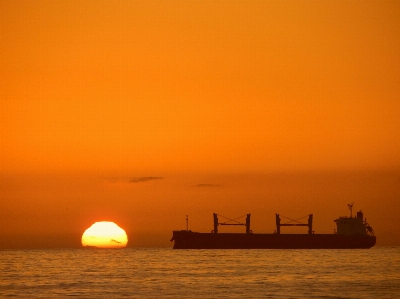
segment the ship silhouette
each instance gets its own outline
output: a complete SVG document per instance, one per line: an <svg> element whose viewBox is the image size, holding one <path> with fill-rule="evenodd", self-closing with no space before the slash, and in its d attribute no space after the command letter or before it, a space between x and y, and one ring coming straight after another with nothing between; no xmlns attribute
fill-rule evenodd
<svg viewBox="0 0 400 299"><path fill-rule="evenodd" d="M334 220L337 226L334 234L315 234L313 230L313 214L308 215L308 220L306 224L293 219L288 223L281 223L281 216L276 213L276 231L272 234L261 234L253 233L250 227L250 220L251 214L247 214L245 224L235 220L213 213L214 225L214 229L209 233L201 233L188 230L173 231L173 236L171 240L174 244L173 249L353 249L372 248L376 243L376 239L372 228L363 217L363 212L359 211L354 218L352 212L353 204L349 204L350 213L350 217L344 216L338 218ZM304 226L308 227L308 234L281 234L281 226ZM246 233L220 233L217 227L225 225L241 225L246 227ZM228 219L228 222L220 222L218 216Z"/></svg>

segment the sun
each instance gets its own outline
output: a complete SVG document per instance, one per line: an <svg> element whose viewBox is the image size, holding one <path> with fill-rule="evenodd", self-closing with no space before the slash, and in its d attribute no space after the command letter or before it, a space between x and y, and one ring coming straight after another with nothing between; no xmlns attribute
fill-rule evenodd
<svg viewBox="0 0 400 299"><path fill-rule="evenodd" d="M82 246L86 247L109 248L122 248L126 247L128 240L126 233L123 229L113 222L105 221L95 223L84 232L82 236Z"/></svg>

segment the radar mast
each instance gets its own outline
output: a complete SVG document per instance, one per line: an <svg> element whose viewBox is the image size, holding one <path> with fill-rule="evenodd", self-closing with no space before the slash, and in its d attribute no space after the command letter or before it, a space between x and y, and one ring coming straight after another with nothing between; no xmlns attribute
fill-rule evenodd
<svg viewBox="0 0 400 299"><path fill-rule="evenodd" d="M350 203L352 204L348 204L349 210L350 208L351 217L349 218L352 218L352 212L353 204L355 203Z"/></svg>

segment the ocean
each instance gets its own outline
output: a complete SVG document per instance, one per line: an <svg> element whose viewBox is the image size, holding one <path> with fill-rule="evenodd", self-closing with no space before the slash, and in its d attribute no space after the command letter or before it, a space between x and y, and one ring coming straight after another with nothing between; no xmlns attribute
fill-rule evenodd
<svg viewBox="0 0 400 299"><path fill-rule="evenodd" d="M286 298L400 298L400 247L385 247L377 246L370 249L350 250L174 250L170 248L126 249L70 249L48 250L18 250L0 251L0 297L31 298L65 298L69 297L86 298Z"/></svg>

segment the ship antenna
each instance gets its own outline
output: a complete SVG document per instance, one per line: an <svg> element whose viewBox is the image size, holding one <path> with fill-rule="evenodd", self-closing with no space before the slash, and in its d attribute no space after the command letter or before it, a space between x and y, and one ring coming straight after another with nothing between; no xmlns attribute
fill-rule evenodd
<svg viewBox="0 0 400 299"><path fill-rule="evenodd" d="M188 232L188 215L186 215L186 229Z"/></svg>
<svg viewBox="0 0 400 299"><path fill-rule="evenodd" d="M355 203L350 203L352 204L348 204L348 206L350 210L351 214L351 219L352 217L352 212L353 204Z"/></svg>

